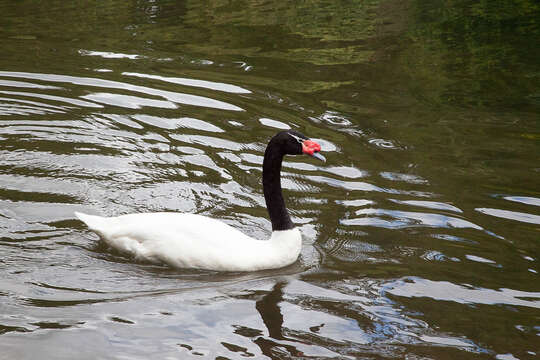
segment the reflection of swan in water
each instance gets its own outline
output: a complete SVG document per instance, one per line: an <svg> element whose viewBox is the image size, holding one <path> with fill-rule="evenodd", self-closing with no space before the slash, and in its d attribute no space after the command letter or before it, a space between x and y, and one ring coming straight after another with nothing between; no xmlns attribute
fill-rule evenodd
<svg viewBox="0 0 540 360"><path fill-rule="evenodd" d="M283 300L283 289L287 283L285 282L277 282L270 292L257 301L255 306L268 330L269 336L275 339L283 339L282 329L283 321L283 316L278 304Z"/></svg>
<svg viewBox="0 0 540 360"><path fill-rule="evenodd" d="M298 343L298 340L285 337L283 334L283 315L279 306L279 304L283 299L283 289L287 284L287 282L281 281L275 284L271 291L264 295L261 299L257 301L255 306L261 317L268 331L269 338L259 337L253 341L258 345L263 354L271 358L275 358L275 348L282 348L289 352L290 355L295 356L303 356L303 353L294 346L277 342L270 339L293 341Z"/></svg>

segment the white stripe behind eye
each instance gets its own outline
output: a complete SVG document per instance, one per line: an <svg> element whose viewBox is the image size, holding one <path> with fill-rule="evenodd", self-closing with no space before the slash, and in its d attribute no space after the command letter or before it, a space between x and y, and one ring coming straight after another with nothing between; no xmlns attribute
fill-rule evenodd
<svg viewBox="0 0 540 360"><path fill-rule="evenodd" d="M297 136L290 133L287 134L289 135L295 139L296 139L297 142L302 144L304 141L305 140Z"/></svg>

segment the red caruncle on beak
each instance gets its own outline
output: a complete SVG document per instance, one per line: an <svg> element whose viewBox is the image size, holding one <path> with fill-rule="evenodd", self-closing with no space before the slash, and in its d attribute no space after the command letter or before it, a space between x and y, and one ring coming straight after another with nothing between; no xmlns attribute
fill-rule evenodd
<svg viewBox="0 0 540 360"><path fill-rule="evenodd" d="M311 140L304 140L302 144L302 149L303 153L312 156L314 155L314 153L318 152L321 150L321 146L317 143Z"/></svg>

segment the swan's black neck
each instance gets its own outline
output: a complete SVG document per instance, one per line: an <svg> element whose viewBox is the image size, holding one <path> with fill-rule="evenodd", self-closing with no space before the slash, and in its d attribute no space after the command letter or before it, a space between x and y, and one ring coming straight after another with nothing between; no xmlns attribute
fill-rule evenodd
<svg viewBox="0 0 540 360"><path fill-rule="evenodd" d="M291 220L288 212L286 208L282 193L281 182L281 169L283 157L285 155L277 141L273 141L271 140L266 149L263 164L263 189L267 208L272 225L272 231L293 229L294 225Z"/></svg>

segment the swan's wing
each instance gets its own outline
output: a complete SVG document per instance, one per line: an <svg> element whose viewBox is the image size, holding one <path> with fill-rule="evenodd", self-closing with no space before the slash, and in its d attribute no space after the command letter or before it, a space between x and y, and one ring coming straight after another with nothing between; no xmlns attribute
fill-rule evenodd
<svg viewBox="0 0 540 360"><path fill-rule="evenodd" d="M131 254L137 258L157 262L163 262L175 267L233 271L249 271L281 267L288 265L297 259L301 246L301 236L298 229L273 232L270 241L260 241L253 239L232 227L218 220L194 214L170 213L153 213L133 214L107 218L77 213L76 215L92 230L99 234L105 242L115 249Z"/></svg>
<svg viewBox="0 0 540 360"><path fill-rule="evenodd" d="M195 267L204 268L213 267L225 261L233 261L237 263L242 263L254 261L247 255L253 252L253 248L260 246L265 242L255 240L221 221L196 214L170 213L151 213L131 214L108 218L84 214L76 212L76 216L95 232L110 246L120 251L129 253L138 258L154 261L165 262L178 267Z"/></svg>
<svg viewBox="0 0 540 360"><path fill-rule="evenodd" d="M196 214L182 213L145 213L131 214L114 217L102 217L75 212L76 216L87 225L89 229L97 233L106 240L121 237L130 237L141 243L160 241L171 243L177 241L189 240L194 242L203 241L210 245L229 240L233 241L252 240L250 237L221 221Z"/></svg>

